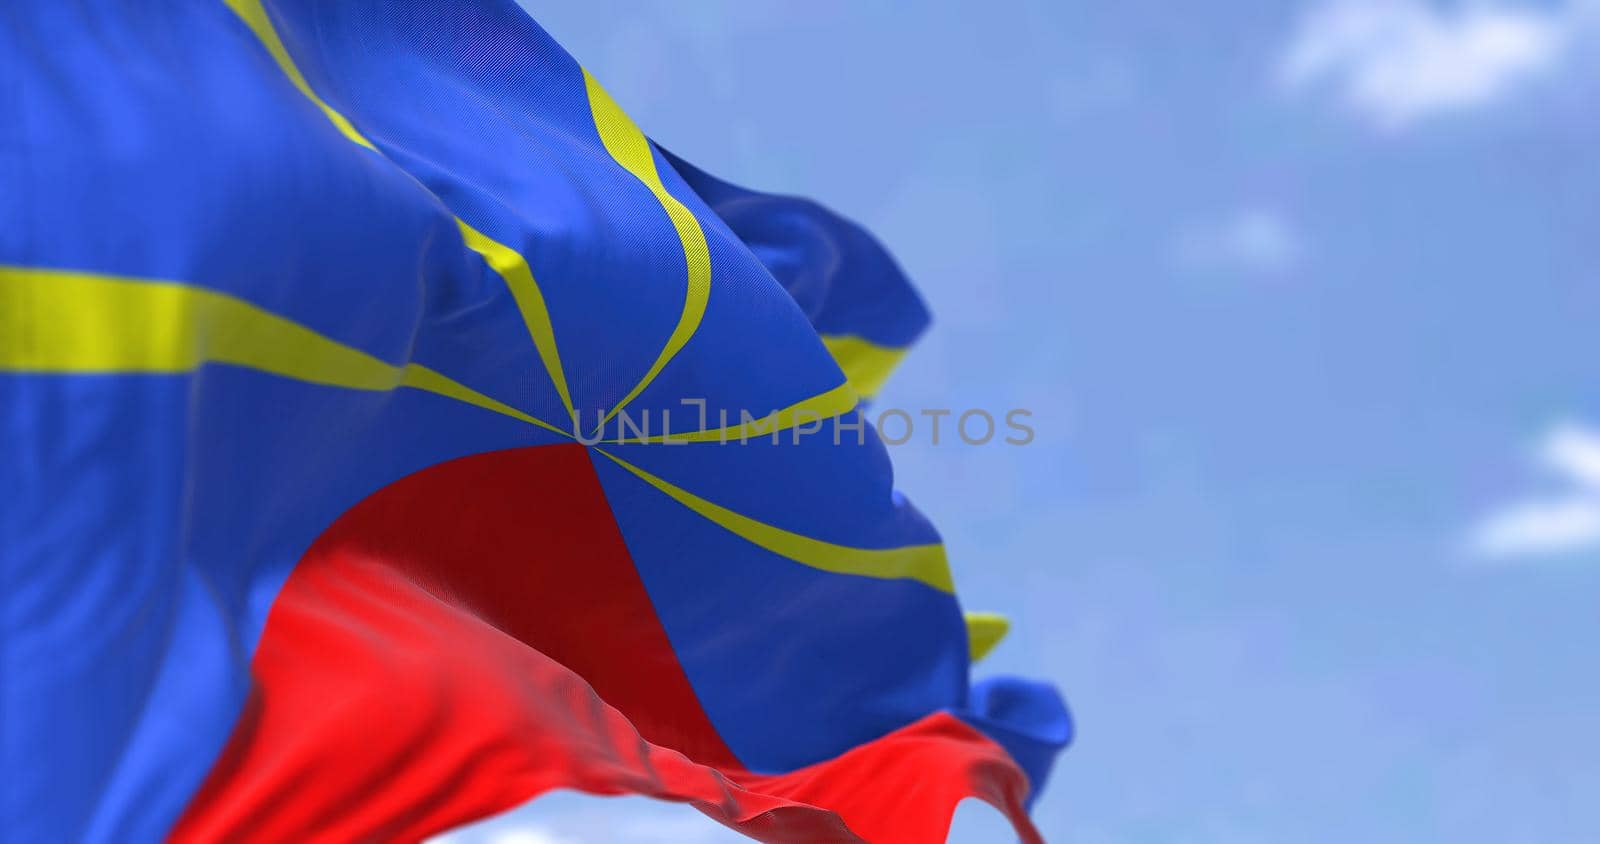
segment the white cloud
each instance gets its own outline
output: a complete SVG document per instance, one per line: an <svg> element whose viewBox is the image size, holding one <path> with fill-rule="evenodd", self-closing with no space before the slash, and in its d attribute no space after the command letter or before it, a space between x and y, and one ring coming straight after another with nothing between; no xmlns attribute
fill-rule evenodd
<svg viewBox="0 0 1600 844"><path fill-rule="evenodd" d="M489 838L489 844L578 844L576 839L557 834L543 827L528 825L498 831Z"/></svg>
<svg viewBox="0 0 1600 844"><path fill-rule="evenodd" d="M1600 433L1573 423L1556 426L1542 444L1540 458L1545 465L1557 472L1566 475L1574 483L1591 490L1600 490Z"/></svg>
<svg viewBox="0 0 1600 844"><path fill-rule="evenodd" d="M545 826L506 820L500 818L462 828L451 833L429 839L428 844L467 844L474 841L483 844L580 844L578 839L559 834Z"/></svg>
<svg viewBox="0 0 1600 844"><path fill-rule="evenodd" d="M1564 478L1569 488L1560 493L1514 502L1481 522L1469 538L1470 549L1478 556L1497 559L1566 553L1600 548L1600 431L1568 422L1555 427L1543 438L1538 449L1538 462L1547 470Z"/></svg>
<svg viewBox="0 0 1600 844"><path fill-rule="evenodd" d="M749 841L746 837L723 826L686 805L636 796L599 796L558 789L498 816L482 820L429 840L428 844L611 844L622 842L629 844L730 844Z"/></svg>
<svg viewBox="0 0 1600 844"><path fill-rule="evenodd" d="M1246 208L1213 223L1191 226L1180 234L1178 245L1178 257L1186 266L1198 269L1240 270L1259 273L1277 273L1293 268L1302 254L1301 239L1295 227L1279 213L1264 208Z"/></svg>
<svg viewBox="0 0 1600 844"><path fill-rule="evenodd" d="M1480 2L1446 7L1422 0L1325 0L1306 16L1280 63L1280 79L1290 91L1325 86L1336 90L1346 106L1388 129L1400 129L1429 116L1489 105L1505 97L1520 84L1558 67L1577 34L1592 22L1591 6L1580 0L1555 8L1514 7L1503 2Z"/></svg>
<svg viewBox="0 0 1600 844"><path fill-rule="evenodd" d="M1481 556L1498 558L1567 552L1600 545L1600 497L1569 497L1522 502L1494 515L1480 526L1473 539L1473 547Z"/></svg>

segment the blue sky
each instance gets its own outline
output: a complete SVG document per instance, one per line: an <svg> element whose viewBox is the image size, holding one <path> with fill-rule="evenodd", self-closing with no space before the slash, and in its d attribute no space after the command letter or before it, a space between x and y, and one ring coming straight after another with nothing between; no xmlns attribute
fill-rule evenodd
<svg viewBox="0 0 1600 844"><path fill-rule="evenodd" d="M894 249L930 301L936 326L890 385L883 402L903 407L1030 408L1039 436L1029 447L907 444L894 450L900 485L943 530L966 604L1013 615L1015 631L981 669L1051 677L1065 690L1081 729L1036 813L1047 835L1076 842L1594 841L1600 829L1600 447L1600 110L1600 3L1244 2L1177 5L1152 2L559 2L524 0L537 19L604 83L649 135L708 170L754 188L810 195L869 225ZM556 794L456 840L522 844L580 841L741 841L686 808ZM954 840L1000 840L994 815L964 807Z"/></svg>

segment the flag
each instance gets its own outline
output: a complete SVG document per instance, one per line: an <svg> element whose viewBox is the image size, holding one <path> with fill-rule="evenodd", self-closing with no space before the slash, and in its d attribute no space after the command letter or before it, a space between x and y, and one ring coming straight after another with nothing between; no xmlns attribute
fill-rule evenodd
<svg viewBox="0 0 1600 844"><path fill-rule="evenodd" d="M770 841L941 841L955 802L972 795L1000 807L1027 841L1038 839L1024 809L1072 732L1066 711L1049 685L1009 677L971 683L971 659L998 635L994 618L964 620L939 535L894 487L889 459L861 406L928 322L924 307L886 251L859 227L810 202L755 193L712 179L651 143L588 72L509 0L262 0L137 4L107 2L8 4L0 25L0 558L3 564L3 828L19 840L414 840L505 810L554 787L682 801L751 836Z"/></svg>

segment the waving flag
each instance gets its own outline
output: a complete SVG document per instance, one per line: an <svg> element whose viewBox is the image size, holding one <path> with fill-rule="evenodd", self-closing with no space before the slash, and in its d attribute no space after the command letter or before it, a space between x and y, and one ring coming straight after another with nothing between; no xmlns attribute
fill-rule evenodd
<svg viewBox="0 0 1600 844"><path fill-rule="evenodd" d="M0 23L0 510L3 829L20 840L412 840L506 809L554 787L680 800L756 838L778 841L940 841L956 800L975 795L1005 810L1025 839L1037 839L1024 810L1072 728L1050 687L1013 678L969 685L969 661L1001 632L992 617L964 622L939 536L894 488L887 454L860 410L928 317L888 255L861 229L806 201L758 194L716 181L653 145L588 73L510 2L273 0L149 3L9 3Z"/></svg>

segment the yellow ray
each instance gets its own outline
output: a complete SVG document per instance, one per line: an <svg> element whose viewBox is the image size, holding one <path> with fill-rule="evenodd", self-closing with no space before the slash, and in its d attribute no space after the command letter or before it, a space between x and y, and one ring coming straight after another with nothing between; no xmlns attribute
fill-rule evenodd
<svg viewBox="0 0 1600 844"><path fill-rule="evenodd" d="M855 335L822 335L821 339L840 368L845 374L850 385L863 397L871 397L877 393L906 352L905 348L882 346Z"/></svg>
<svg viewBox="0 0 1600 844"><path fill-rule="evenodd" d="M740 442L791 429L801 425L833 418L848 412L858 405L860 399L847 383L837 387L766 415L758 419L714 429L707 429L687 432L605 440L604 444L633 444L673 442Z"/></svg>
<svg viewBox="0 0 1600 844"><path fill-rule="evenodd" d="M0 370L44 373L189 372L207 363L230 364L310 383L372 391L410 387L471 404L559 433L565 432L418 364L396 366L231 295L179 283L130 279L59 270L0 266Z"/></svg>
<svg viewBox="0 0 1600 844"><path fill-rule="evenodd" d="M457 222L467 246L480 254L504 280L511 291L538 353L550 376L569 418L574 418L573 406L564 372L556 346L551 318L542 293L532 274L526 259L514 250L495 241L458 218Z"/></svg>
<svg viewBox="0 0 1600 844"><path fill-rule="evenodd" d="M919 581L942 592L953 593L953 584L943 546L938 544L919 545L888 549L869 549L838 545L804 536L749 518L701 498L615 456L602 449L594 449L601 454L694 512L753 544L796 562L825 571L884 579L909 579Z"/></svg>
<svg viewBox="0 0 1600 844"><path fill-rule="evenodd" d="M540 357L567 412L568 418L573 418L573 406L557 349L551 319L541 292L525 257L511 248L488 237L456 217L467 247L480 254L486 262L503 280L512 293ZM224 0L228 6L252 31L292 84L319 108L347 139L383 155L350 121L320 98L308 83L283 44L260 0Z"/></svg>
<svg viewBox="0 0 1600 844"><path fill-rule="evenodd" d="M711 265L705 237L697 219L679 200L667 191L657 171L648 140L586 69L583 75L593 118L604 147L616 162L637 178L651 191L670 219L681 241L687 269L687 283L684 304L678 321L658 356L638 382L601 420L596 431L639 395L691 338L699 326L707 306L711 285Z"/></svg>
<svg viewBox="0 0 1600 844"><path fill-rule="evenodd" d="M292 83L300 92L318 106L341 133L350 140L369 149L376 149L346 118L331 107L315 93L289 55L264 8L258 0L224 0L228 7L249 27Z"/></svg>
<svg viewBox="0 0 1600 844"><path fill-rule="evenodd" d="M969 640L969 657L972 662L977 662L990 653L1008 633L1010 625L1009 621L1005 616L993 613L981 612L965 612L964 618Z"/></svg>

